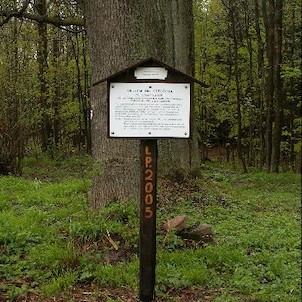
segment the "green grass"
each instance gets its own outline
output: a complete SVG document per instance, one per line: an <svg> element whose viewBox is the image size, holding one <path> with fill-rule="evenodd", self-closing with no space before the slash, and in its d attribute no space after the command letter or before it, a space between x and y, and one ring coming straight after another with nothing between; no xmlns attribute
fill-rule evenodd
<svg viewBox="0 0 302 302"><path fill-rule="evenodd" d="M277 302L300 301L300 271L301 267L300 254L301 235L300 224L300 175L290 173L270 174L255 172L246 175L217 165L204 166L201 177L185 185L175 184L169 187L164 182L159 189L158 220L158 243L156 292L160 301L180 301L177 297L178 292L184 290L194 291L200 288L209 294L215 302L250 301ZM139 208L133 200L121 205L114 202L94 213L89 209L89 168L91 163L89 159L74 158L59 162L30 159L25 160L25 172L23 177L0 177L0 301L11 301L29 292L39 297L39 301L58 295L68 296L72 288L81 288L87 284L102 288L113 288L137 293L138 289L138 256ZM189 224L202 223L212 224L215 235L215 243L203 246L196 244L187 244L172 232L167 237L160 227L167 219L183 214L189 215ZM117 252L108 238L112 239L118 247ZM121 301L111 297L106 301Z"/></svg>

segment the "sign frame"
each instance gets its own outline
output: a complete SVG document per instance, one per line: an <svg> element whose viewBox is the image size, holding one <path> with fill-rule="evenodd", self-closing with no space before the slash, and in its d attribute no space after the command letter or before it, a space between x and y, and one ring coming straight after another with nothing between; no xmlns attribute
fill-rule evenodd
<svg viewBox="0 0 302 302"><path fill-rule="evenodd" d="M180 139L187 139L191 138L192 129L191 122L191 117L194 109L192 105L194 96L194 83L198 84L202 87L210 87L203 82L198 80L193 77L178 70L173 67L153 58L154 57L150 57L126 68L113 74L101 80L94 83L93 86L95 86L103 82L107 82L107 138L124 139L156 139L153 137L123 137L111 136L109 131L109 127L110 123L109 118L111 108L110 107L110 86L112 82L121 83L151 83L149 84L156 83L177 84L175 83L184 84L190 83L190 128L189 126L190 136L188 137L182 138L170 136L164 137L157 136L156 138L161 139L171 139L175 138ZM135 76L135 72L137 68L148 68L148 67L152 68L157 67L165 68L167 71L167 75L165 79L146 78L140 79Z"/></svg>
<svg viewBox="0 0 302 302"><path fill-rule="evenodd" d="M138 139L164 139L169 138L186 139L190 138L191 132L192 101L192 87L191 83L178 83L180 82L169 83L161 81L148 81L144 82L110 82L109 88L108 115L108 130L107 134L109 138ZM161 88L172 91L174 89L178 91L178 95L182 93L183 98L189 98L187 99L176 100L178 96L171 94L170 100L165 94L158 93L165 96L160 101L156 100L154 101L158 103L150 103L144 108L150 111L150 106L153 106L153 110L162 111L162 117L167 120L165 123L170 123L169 127L166 130L155 128L160 127L164 128L164 121L156 124L154 121L153 129L143 130L144 125L141 126L141 129L137 129L138 133L145 133L141 135L135 135L127 134L127 131L122 131L125 135L118 135L112 128L113 121L112 117L113 113L113 102L117 100L109 97L117 93L112 90L120 86L124 87L124 91L127 87L131 88L136 87L142 87L142 92L136 94L145 95L144 91ZM142 103L144 99L138 96L133 103L136 107L135 103L138 102ZM181 124L177 125L177 122L173 122L174 119L180 120ZM145 104L151 101L145 96ZM157 95L149 91L146 95ZM165 116L165 113L173 115L173 117ZM169 112L170 108L176 112L174 113ZM128 133L135 132L135 130L128 130ZM175 106L179 106L178 111L175 110ZM171 103L169 109L168 102ZM136 121L140 122L139 117ZM147 118L146 122L151 120ZM188 92L184 91L188 88ZM163 109L166 108L166 113ZM182 105L183 102L187 102L186 103ZM158 135L154 134L155 131ZM174 128L177 126L180 128Z"/></svg>

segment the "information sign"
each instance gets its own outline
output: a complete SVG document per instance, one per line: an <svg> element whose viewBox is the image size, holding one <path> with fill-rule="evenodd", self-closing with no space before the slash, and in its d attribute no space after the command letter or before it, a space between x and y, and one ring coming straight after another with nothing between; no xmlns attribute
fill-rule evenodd
<svg viewBox="0 0 302 302"><path fill-rule="evenodd" d="M190 138L190 83L117 83L111 82L109 96L109 137L144 138Z"/></svg>

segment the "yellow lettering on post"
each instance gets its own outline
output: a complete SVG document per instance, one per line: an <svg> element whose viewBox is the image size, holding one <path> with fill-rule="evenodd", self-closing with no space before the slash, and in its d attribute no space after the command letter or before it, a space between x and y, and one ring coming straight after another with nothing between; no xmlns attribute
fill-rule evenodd
<svg viewBox="0 0 302 302"><path fill-rule="evenodd" d="M146 169L145 171L146 177L145 175L145 180L153 181L151 180L153 180L153 176L154 174L152 170L150 169Z"/></svg>
<svg viewBox="0 0 302 302"><path fill-rule="evenodd" d="M153 202L153 195L152 194L149 194L145 195L145 202L147 205L151 205Z"/></svg>
<svg viewBox="0 0 302 302"><path fill-rule="evenodd" d="M152 158L153 157L147 156L145 158L145 168L151 168Z"/></svg>
<svg viewBox="0 0 302 302"><path fill-rule="evenodd" d="M147 182L145 185L145 192L148 193L152 193L153 190L153 186L152 182Z"/></svg>
<svg viewBox="0 0 302 302"><path fill-rule="evenodd" d="M145 217L149 219L150 218L153 216L153 213L150 207L146 207L145 210Z"/></svg>
<svg viewBox="0 0 302 302"><path fill-rule="evenodd" d="M153 217L153 211L151 205L153 204L154 200L153 192L154 190L154 182L153 184L154 178L154 172L152 169L152 161L153 163L152 153L149 146L145 146L145 169L144 173L145 175L144 194L145 194L144 198L145 208L144 212L145 218L149 219Z"/></svg>
<svg viewBox="0 0 302 302"><path fill-rule="evenodd" d="M145 154L147 155L151 155L151 152L149 146L146 146L145 149Z"/></svg>

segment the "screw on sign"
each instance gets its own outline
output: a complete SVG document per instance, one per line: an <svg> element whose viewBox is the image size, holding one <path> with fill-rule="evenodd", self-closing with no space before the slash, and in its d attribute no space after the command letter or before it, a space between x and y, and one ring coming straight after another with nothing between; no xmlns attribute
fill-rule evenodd
<svg viewBox="0 0 302 302"><path fill-rule="evenodd" d="M155 276L156 254L156 188L157 156L157 140L141 140L141 169L142 167L141 178L142 183L141 190L141 202L140 225L140 301L152 301L154 297Z"/></svg>

